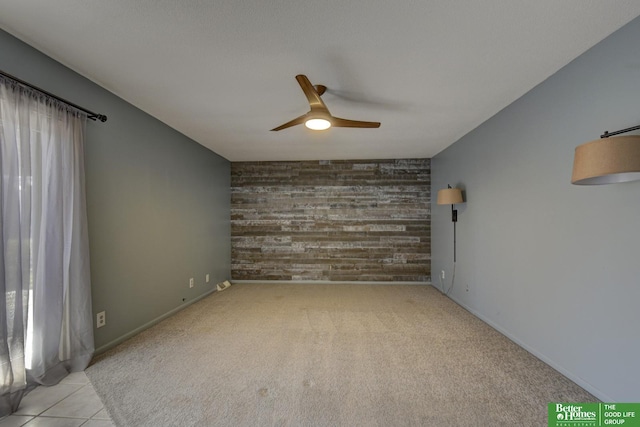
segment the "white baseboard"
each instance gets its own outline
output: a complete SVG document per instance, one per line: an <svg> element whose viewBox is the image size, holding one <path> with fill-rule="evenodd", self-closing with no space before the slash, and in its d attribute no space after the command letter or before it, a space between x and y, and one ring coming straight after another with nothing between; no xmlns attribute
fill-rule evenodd
<svg viewBox="0 0 640 427"><path fill-rule="evenodd" d="M317 280L232 280L232 284L308 284L312 285L319 284L351 284L374 285L431 285L431 282L398 281L339 281Z"/></svg>

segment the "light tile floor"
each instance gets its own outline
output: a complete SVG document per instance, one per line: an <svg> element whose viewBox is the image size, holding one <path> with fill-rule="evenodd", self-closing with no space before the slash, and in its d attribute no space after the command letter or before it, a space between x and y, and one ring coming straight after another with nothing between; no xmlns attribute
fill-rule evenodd
<svg viewBox="0 0 640 427"><path fill-rule="evenodd" d="M18 411L0 421L0 427L17 427L21 426L30 427L114 427L114 425L85 373L80 371L69 375L58 384L50 387L39 386L23 398Z"/></svg>

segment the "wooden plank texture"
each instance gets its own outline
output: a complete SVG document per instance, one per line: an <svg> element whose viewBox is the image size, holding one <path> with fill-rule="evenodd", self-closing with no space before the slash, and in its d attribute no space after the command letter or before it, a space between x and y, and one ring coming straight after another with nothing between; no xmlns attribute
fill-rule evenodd
<svg viewBox="0 0 640 427"><path fill-rule="evenodd" d="M240 280L398 281L430 282L430 159L397 160L266 162L236 162L231 164L231 186L232 279Z"/></svg>

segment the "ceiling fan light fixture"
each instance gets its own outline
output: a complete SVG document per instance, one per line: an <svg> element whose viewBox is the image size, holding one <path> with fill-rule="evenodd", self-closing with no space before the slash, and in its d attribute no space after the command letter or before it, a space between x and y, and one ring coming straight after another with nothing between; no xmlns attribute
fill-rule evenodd
<svg viewBox="0 0 640 427"><path fill-rule="evenodd" d="M305 126L310 129L313 130L325 130L331 127L331 123L329 120L322 118L312 118L305 121Z"/></svg>
<svg viewBox="0 0 640 427"><path fill-rule="evenodd" d="M295 77L306 97L310 107L310 111L298 117L271 130L272 131L278 131L304 123L308 129L319 131L325 130L331 127L370 128L376 128L380 127L380 123L363 121L351 120L332 116L320 96L325 93L326 87L322 85L312 85L308 78L304 75L300 74Z"/></svg>

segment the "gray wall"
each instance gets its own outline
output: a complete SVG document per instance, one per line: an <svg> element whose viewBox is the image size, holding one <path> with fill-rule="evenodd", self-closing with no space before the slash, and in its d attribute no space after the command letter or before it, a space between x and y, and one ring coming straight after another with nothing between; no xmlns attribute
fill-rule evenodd
<svg viewBox="0 0 640 427"><path fill-rule="evenodd" d="M214 289L215 284L230 277L230 163L226 160L4 32L0 31L0 69L85 107L108 116L107 123L88 122L85 159L92 276L93 312L106 310L107 325L95 332L96 348L106 348L160 318ZM195 278L195 288L189 288L189 277ZM210 283L204 283L207 272L210 276Z"/></svg>
<svg viewBox="0 0 640 427"><path fill-rule="evenodd" d="M430 173L429 159L395 160L304 161L296 162L232 162L232 278L242 280L370 281L375 282L428 282L430 278Z"/></svg>
<svg viewBox="0 0 640 427"><path fill-rule="evenodd" d="M635 19L495 116L432 159L432 184L434 193L448 184L465 188L466 204L460 205L457 229L458 257L452 298L603 400L640 402L640 307L640 182L603 186L581 187L570 184L574 148L581 143L598 138L604 130L612 131L640 124L640 19ZM453 260L453 234L449 206L432 206L432 266L435 286L437 274L446 269L445 287L450 283Z"/></svg>

